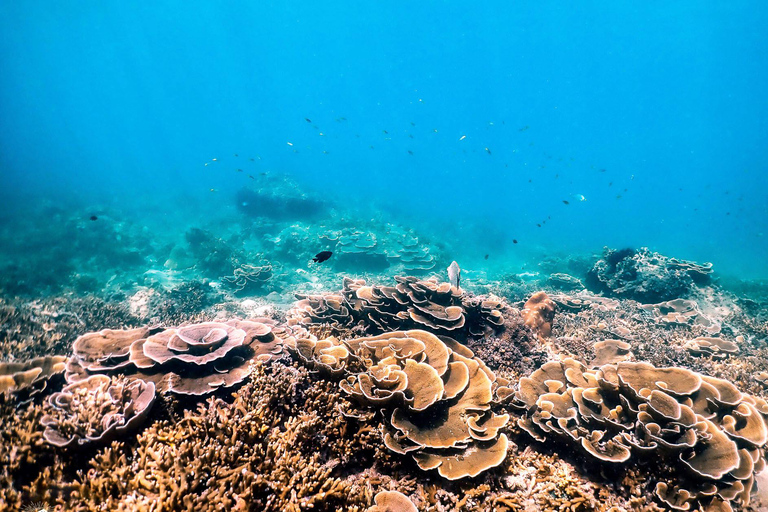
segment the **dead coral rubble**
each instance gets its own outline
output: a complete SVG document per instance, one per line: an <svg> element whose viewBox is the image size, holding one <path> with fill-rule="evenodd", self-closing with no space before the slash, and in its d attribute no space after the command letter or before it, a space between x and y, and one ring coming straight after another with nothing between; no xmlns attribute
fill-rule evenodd
<svg viewBox="0 0 768 512"><path fill-rule="evenodd" d="M279 357L285 339L290 338L288 331L269 319L252 320L231 320L225 323L207 322L163 330L142 328L125 331L105 330L80 336L74 343L74 353L67 367L67 382L77 382L94 374L123 374L130 378L136 378L155 383L159 392L168 392L186 395L206 395L220 388L231 387L245 380L250 373L250 362L254 360L266 361Z"/></svg>
<svg viewBox="0 0 768 512"><path fill-rule="evenodd" d="M574 359L548 362L529 377L521 379L515 401L528 412L517 424L541 442L552 436L578 444L590 456L607 463L622 463L633 457L661 458L677 470L673 481L660 481L655 489L657 497L670 507L686 511L697 502L706 506L725 506L730 502L745 506L749 503L755 477L765 466L765 446L768 439L768 404L763 399L741 393L728 381L699 374L683 368L657 368L647 363L622 362L590 370Z"/></svg>
<svg viewBox="0 0 768 512"><path fill-rule="evenodd" d="M299 357L307 363L333 374L347 374L340 384L343 391L363 404L391 410L390 425L384 437L384 444L398 454L411 454L420 468L426 470L437 469L440 475L450 480L476 476L488 469L500 465L506 456L509 438L499 432L509 421L509 415L498 415L490 411L495 375L468 348L445 336L439 337L422 330L389 332L379 336L346 340L342 343L333 338L317 341L310 338L297 340L296 349ZM363 371L354 371L347 362L351 357L362 363Z"/></svg>

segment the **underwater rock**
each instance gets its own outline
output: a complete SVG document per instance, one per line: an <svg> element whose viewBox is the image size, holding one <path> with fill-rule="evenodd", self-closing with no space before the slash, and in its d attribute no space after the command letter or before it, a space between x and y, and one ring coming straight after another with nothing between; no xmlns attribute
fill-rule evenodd
<svg viewBox="0 0 768 512"><path fill-rule="evenodd" d="M366 334L378 334L396 330L423 329L440 334L450 335L462 341L473 335L480 335L503 328L505 315L517 315L516 311L494 297L481 298L462 294L448 283L440 283L435 279L423 280L410 276L406 277L395 277L396 286L369 286L362 280L344 279L342 292L335 294L311 295L297 295L298 301L287 313L288 325L308 329L326 327L340 331L359 327Z"/></svg>
<svg viewBox="0 0 768 512"><path fill-rule="evenodd" d="M514 403L528 412L518 422L519 426L540 442L553 437L578 445L588 455L606 463L622 463L633 457L661 459L675 469L673 482L660 481L655 490L659 499L669 505L673 495L680 510L686 510L697 503L706 506L716 500L748 505L755 475L765 468L765 446L768 439L768 403L759 397L743 394L728 381L703 375L683 368L657 368L648 363L619 362L590 370L574 359L567 359L547 363L529 377L521 379Z"/></svg>
<svg viewBox="0 0 768 512"><path fill-rule="evenodd" d="M617 297L628 298L644 303L656 303L686 296L697 286L709 284L711 280L712 266L709 262L703 265L667 257L643 247L636 251L631 249L613 250L605 247L603 257L597 261L587 274L585 284L591 291Z"/></svg>
<svg viewBox="0 0 768 512"><path fill-rule="evenodd" d="M231 387L245 380L250 373L252 360L269 361L282 355L284 341L290 338L290 332L269 319L235 320L224 323L208 322L163 330L143 328L126 331L106 330L81 336L73 346L74 353L67 366L66 378L68 382L77 382L95 373L115 374L120 373L131 379L135 378L153 382L159 392L168 392L186 395L207 395L219 388Z"/></svg>
<svg viewBox="0 0 768 512"><path fill-rule="evenodd" d="M93 375L87 378L64 387L62 391L52 394L47 401L47 413L41 420L41 425L45 427L43 437L49 443L61 448L96 443L106 443L137 428L146 418L155 399L155 384L138 379L128 380L123 377L111 377L103 375Z"/></svg>
<svg viewBox="0 0 768 512"><path fill-rule="evenodd" d="M313 338L297 339L296 352L305 363L334 375L347 374L339 384L343 391L363 404L391 410L390 425L382 441L391 450L400 454L410 454L422 470L436 469L442 477L451 480L473 477L502 463L507 454L508 438L499 432L509 421L509 415L498 415L490 411L495 374L466 347L445 336L439 337L422 330L392 332L373 337L351 339L340 342L334 338L319 340ZM352 356L363 363L363 372L350 369L345 363Z"/></svg>

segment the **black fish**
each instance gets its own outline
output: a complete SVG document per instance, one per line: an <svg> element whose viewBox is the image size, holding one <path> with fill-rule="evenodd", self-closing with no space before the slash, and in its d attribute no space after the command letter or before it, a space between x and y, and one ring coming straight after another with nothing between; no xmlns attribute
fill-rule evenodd
<svg viewBox="0 0 768 512"><path fill-rule="evenodd" d="M484 259L487 260L488 260L489 256L489 254L485 254Z"/></svg>
<svg viewBox="0 0 768 512"><path fill-rule="evenodd" d="M518 240L517 239L513 239L513 244L518 244Z"/></svg>
<svg viewBox="0 0 768 512"><path fill-rule="evenodd" d="M569 201L565 200L561 201L566 205L569 205L570 204Z"/></svg>
<svg viewBox="0 0 768 512"><path fill-rule="evenodd" d="M327 260L331 257L333 253L330 251L323 251L319 253L311 260L314 262L319 263L323 262Z"/></svg>
<svg viewBox="0 0 768 512"><path fill-rule="evenodd" d="M541 224L537 224L537 227L541 228L543 226Z"/></svg>
<svg viewBox="0 0 768 512"><path fill-rule="evenodd" d="M407 154L413 155L414 153L410 150L406 151L409 153Z"/></svg>
<svg viewBox="0 0 768 512"><path fill-rule="evenodd" d="M94 221L98 220L98 217L96 215L93 215L88 218L92 221Z"/></svg>
<svg viewBox="0 0 768 512"><path fill-rule="evenodd" d="M309 123L313 123L312 122L310 119L306 118L305 117L305 121Z"/></svg>

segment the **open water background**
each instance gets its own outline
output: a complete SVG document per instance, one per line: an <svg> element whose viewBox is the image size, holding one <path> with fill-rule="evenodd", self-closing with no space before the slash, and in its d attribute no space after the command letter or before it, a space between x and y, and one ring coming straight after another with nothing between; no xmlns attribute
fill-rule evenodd
<svg viewBox="0 0 768 512"><path fill-rule="evenodd" d="M748 279L768 278L768 33L768 5L760 1L604 2L274 2L0 2L0 221L11 224L31 215L45 223L44 205L59 204L79 212L114 207L133 222L173 231L178 219L236 216L235 193L263 172L289 174L308 192L450 238L465 241L455 259L477 265L515 266L544 254L598 253L603 246L646 246L671 256L715 263L717 273Z"/></svg>

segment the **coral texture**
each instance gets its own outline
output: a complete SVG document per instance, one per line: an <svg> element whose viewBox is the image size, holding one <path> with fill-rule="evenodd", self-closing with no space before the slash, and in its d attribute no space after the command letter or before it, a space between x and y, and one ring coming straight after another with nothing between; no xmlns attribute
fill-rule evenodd
<svg viewBox="0 0 768 512"><path fill-rule="evenodd" d="M712 266L709 262L703 265L667 257L644 248L635 251L630 249L616 250L605 248L602 259L598 260L587 274L586 285L590 290L618 297L633 299L645 303L661 302L687 296L697 286L708 284L711 280Z"/></svg>
<svg viewBox="0 0 768 512"><path fill-rule="evenodd" d="M765 446L768 439L768 403L761 398L741 393L730 382L681 368L657 368L648 363L621 362L615 365L605 365L593 371L576 361L567 358L562 361L547 363L529 377L521 379L515 399L528 413L517 424L537 439L542 441L552 436L575 443L589 456L607 463L623 463L633 457L664 459L675 471L666 479L659 480L655 488L658 499L670 506L685 510L697 503L712 507L731 501L743 505L749 504L755 475L765 468Z"/></svg>
<svg viewBox="0 0 768 512"><path fill-rule="evenodd" d="M67 382L76 382L96 373L114 374L118 373L155 383L159 392L167 392L188 395L207 395L219 388L227 388L244 381L250 373L250 362L254 360L267 361L281 355L284 340L290 338L288 331L268 318L259 321L231 320L225 323L207 322L163 330L140 328L127 331L106 330L83 335L74 342L74 353L67 366Z"/></svg>
<svg viewBox="0 0 768 512"><path fill-rule="evenodd" d="M141 425L146 418L155 399L155 384L137 379L129 381L122 377L114 378L103 375L94 375L67 386L60 392L52 394L48 400L47 414L41 419L41 425L46 426L43 436L50 444L63 448L93 443L105 443L125 434Z"/></svg>
<svg viewBox="0 0 768 512"><path fill-rule="evenodd" d="M508 422L509 415L498 415L490 411L495 375L468 348L447 337L439 337L421 330L388 333L379 336L346 340L342 344L334 339L320 340L302 339L297 341L297 353L306 362L335 374L347 369L345 379L340 382L341 389L362 403L391 410L390 426L384 437L384 442L389 449L400 454L410 453L422 470L437 469L440 475L450 480L476 476L488 469L499 465L505 459L509 438L499 432ZM354 371L346 362L352 357L362 363L363 371Z"/></svg>
<svg viewBox="0 0 768 512"><path fill-rule="evenodd" d="M422 329L449 335L463 342L471 335L481 335L502 328L506 315L518 314L495 297L473 297L463 294L448 283L439 283L436 279L420 280L415 277L396 277L396 286L367 286L364 280L345 279L342 291L338 294L299 296L299 301L287 314L289 325L310 328L324 325L340 331L347 330L359 325L364 334L379 334L395 330Z"/></svg>

